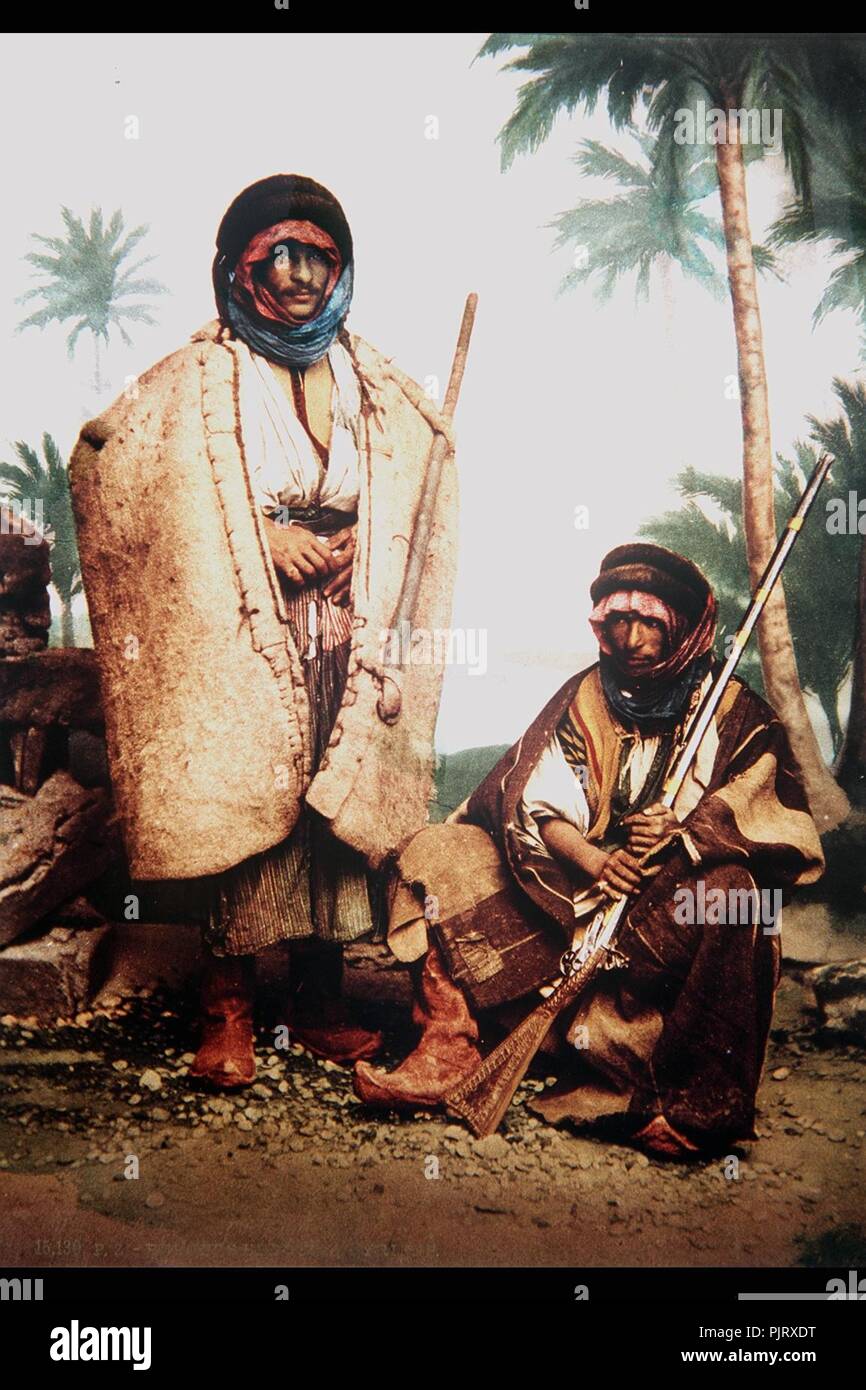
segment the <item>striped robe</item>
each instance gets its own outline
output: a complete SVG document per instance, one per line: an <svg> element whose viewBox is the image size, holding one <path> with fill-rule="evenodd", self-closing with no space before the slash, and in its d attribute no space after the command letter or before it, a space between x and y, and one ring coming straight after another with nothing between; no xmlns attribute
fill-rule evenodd
<svg viewBox="0 0 866 1390"><path fill-rule="evenodd" d="M217 954L252 954L278 941L312 937L345 943L372 931L376 878L359 852L337 839L319 815L304 806L288 838L203 882L208 918L202 937ZM357 520L360 459L360 390L347 350L336 340L327 353L334 381L331 402L331 436L329 450L317 447L280 386L267 360L239 341L239 416L246 443L253 500L263 514L278 516L281 508L323 506L346 515L347 526ZM306 736L313 774L322 762L345 691L352 635L352 604L337 605L321 592L326 580L314 579L300 589L279 578L287 620L302 663L306 693Z"/></svg>
<svg viewBox="0 0 866 1390"><path fill-rule="evenodd" d="M815 882L823 872L823 853L784 729L769 706L735 677L714 720L690 781L673 807L682 823L654 852L660 868L634 900L617 940L628 967L601 973L561 1024L567 1075L531 1108L553 1122L602 1123L629 1134L659 1113L702 1148L753 1136L754 1103L768 1035L781 957L778 923L742 907L766 904L768 890L784 897L797 885ZM422 830L402 856L391 933L399 954L417 926L407 909L407 892L435 898L439 922L436 932L453 974L478 1010L521 999L521 1010L538 1002L538 988L556 976L560 953L581 933L581 916L598 900L590 877L569 872L526 833L524 794L554 738L580 775L588 811L587 840L608 849L621 842L620 818L658 793L647 778L630 804L621 780L634 735L611 714L595 665L568 681L461 808L453 823ZM719 922L718 903L733 904L739 920ZM691 914L687 904L713 904L716 910Z"/></svg>

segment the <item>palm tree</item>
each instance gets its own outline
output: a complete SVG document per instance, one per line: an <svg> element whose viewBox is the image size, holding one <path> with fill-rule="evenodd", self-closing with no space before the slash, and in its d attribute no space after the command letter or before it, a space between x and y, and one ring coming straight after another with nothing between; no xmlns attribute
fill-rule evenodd
<svg viewBox="0 0 866 1390"><path fill-rule="evenodd" d="M844 739L838 713L839 690L851 670L852 635L855 625L859 536L828 531L820 501L791 553L785 571L792 634L803 688L817 696L828 721L834 755ZM712 582L719 604L718 644L726 656L725 640L734 634L749 600L749 580L742 506L742 490L736 480L687 468L676 477L675 486L687 502L682 509L651 519L640 528L640 533L696 559ZM831 422L810 421L818 447L797 440L794 461L778 456L775 470L777 511L790 515L820 455L834 443L837 449L831 474L832 494L845 498L866 475L866 387L851 388L837 380L834 385L845 409L845 417ZM746 648L737 670L762 693L761 669L752 648ZM713 521L700 504L710 501L722 517Z"/></svg>
<svg viewBox="0 0 866 1390"><path fill-rule="evenodd" d="M855 609L850 712L844 741L836 765L836 775L841 785L856 804L866 805L866 536L848 532L832 536L835 561L838 575L839 601L846 606L850 603ZM845 408L846 417L825 424L812 420L812 433L822 449L831 450L837 461L832 473L835 481L837 465L843 466L842 485L836 489L844 499L851 491L860 499L866 496L866 384L852 386L838 380L833 384ZM859 550L859 565L847 556L847 550Z"/></svg>
<svg viewBox="0 0 866 1390"><path fill-rule="evenodd" d="M688 467L675 476L672 483L685 501L681 508L649 519L639 527L639 533L668 548L689 556L700 566L712 584L718 604L717 647L721 655L726 655L726 642L736 631L749 598L748 567L742 519L742 489L736 480L720 475L710 474ZM763 692L760 663L753 646L746 646L737 670L759 693ZM707 503L712 504L720 517L715 521L705 509Z"/></svg>
<svg viewBox="0 0 866 1390"><path fill-rule="evenodd" d="M6 495L12 499L30 504L38 501L41 505L41 526L51 546L52 582L59 598L61 617L61 646L68 647L75 645L72 609L72 600L82 589L74 519L66 467L55 442L47 432L42 439L44 463L34 450L21 440L14 445L20 464L0 462L0 485L5 484Z"/></svg>
<svg viewBox="0 0 866 1390"><path fill-rule="evenodd" d="M718 190L714 159L697 149L684 169L679 186L672 191L669 181L661 177L654 138L635 130L634 135L644 157L642 162L627 159L626 155L595 140L584 140L573 160L583 176L611 178L625 191L610 200L583 200L577 207L558 216L551 225L559 229L555 247L571 244L584 249L583 259L563 278L561 293L598 276L594 294L599 304L608 301L619 277L636 269L635 300L648 300L651 271L657 265L663 280L666 308L670 302L670 271L675 266L721 300L726 284L703 247L724 250L722 223L699 209L699 205ZM758 269L778 272L772 253L757 245L752 250ZM758 157L756 151L746 158Z"/></svg>
<svg viewBox="0 0 866 1390"><path fill-rule="evenodd" d="M845 738L837 763L837 778L855 805L866 806L866 538L860 546L860 558L857 582L857 622L852 669L851 705Z"/></svg>
<svg viewBox="0 0 866 1390"><path fill-rule="evenodd" d="M862 144L866 134L866 114L859 135L852 134L849 122L830 121L822 110L815 110L808 119L813 150L813 169L808 199L795 198L770 228L768 243L776 248L796 244L828 243L826 249L841 259L832 272L825 290L813 314L813 323L816 327L829 312L842 309L853 311L859 321L862 333L861 355L866 361L866 178L862 158Z"/></svg>
<svg viewBox="0 0 866 1390"><path fill-rule="evenodd" d="M572 244L584 250L583 259L563 278L560 293L596 278L595 297L600 304L609 299L620 276L636 269L635 293L637 301L648 299L651 271L656 264L665 280L674 264L680 266L684 274L701 282L716 297L721 297L725 285L700 243L720 248L725 244L720 224L699 211L697 206L715 187L715 174L709 186L706 177L713 167L705 155L699 153L688 170L677 200L672 204L669 188L658 176L653 160L655 142L651 137L635 133L644 158L641 162L628 159L626 155L595 140L583 141L573 159L582 176L611 178L624 191L610 200L583 200L577 207L558 216L551 225L558 228L556 247Z"/></svg>
<svg viewBox="0 0 866 1390"><path fill-rule="evenodd" d="M31 252L24 258L48 277L45 283L30 289L15 302L22 303L40 295L45 305L18 324L18 332L29 326L43 327L51 321L77 320L67 338L68 355L72 357L78 337L84 330L92 335L95 355L94 390L98 396L103 390L100 360L100 341L108 345L111 326L117 328L124 343L131 347L132 341L124 326L124 320L152 325L156 322L145 305L120 303L128 296L165 293L167 288L154 279L135 279L137 272L154 257L146 257L121 272L122 264L148 231L147 225L140 225L121 239L124 228L122 212L117 209L105 227L101 209L91 210L89 228L67 208L61 209L67 237L45 237L34 233L33 240L42 243L53 255Z"/></svg>
<svg viewBox="0 0 866 1390"><path fill-rule="evenodd" d="M770 229L770 243L777 246L823 242L839 259L812 317L816 325L831 311L846 309L854 312L861 326L861 357L866 361L866 186L861 153L865 131L852 134L850 114L844 122L830 119L820 108L811 113L809 126L814 147L819 151L809 199L794 200ZM836 765L837 779L854 802L866 805L866 535L860 542L857 615L852 672L851 706L844 744ZM866 491L866 435L862 413L856 418L846 406L850 424L848 431L840 420L822 441L840 457L854 452L861 462L858 486ZM853 121L866 123L866 113L855 107Z"/></svg>
<svg viewBox="0 0 866 1390"><path fill-rule="evenodd" d="M655 161L659 177L676 197L693 154L681 139L684 111L696 122L705 108L727 112L753 109L782 112L784 157L796 192L808 202L811 170L808 149L806 103L809 98L825 102L831 114L845 117L862 86L866 62L858 48L836 35L798 36L713 35L663 36L641 34L583 35L491 34L478 56L492 56L517 47L529 49L506 67L536 74L520 88L515 109L499 135L505 169L519 152L535 150L547 138L558 115L582 107L591 112L604 92L610 118L616 129L630 124L638 99L647 100L647 124L658 136ZM724 139L714 145L738 363L743 437L744 526L751 586L756 586L775 544L774 482L766 376L756 274L749 224L744 147L738 122L730 122ZM821 830L833 829L849 811L847 798L824 764L805 705L792 642L784 589L777 583L766 603L757 633L767 695L783 720L803 774L812 812Z"/></svg>

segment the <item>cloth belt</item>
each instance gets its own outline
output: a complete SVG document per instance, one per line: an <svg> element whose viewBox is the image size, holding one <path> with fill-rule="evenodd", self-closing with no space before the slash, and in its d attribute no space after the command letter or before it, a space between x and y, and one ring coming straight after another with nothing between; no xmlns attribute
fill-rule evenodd
<svg viewBox="0 0 866 1390"><path fill-rule="evenodd" d="M301 524L318 536L330 536L347 527L354 525L357 521L357 511L349 511L317 506L299 507L276 508L280 517Z"/></svg>

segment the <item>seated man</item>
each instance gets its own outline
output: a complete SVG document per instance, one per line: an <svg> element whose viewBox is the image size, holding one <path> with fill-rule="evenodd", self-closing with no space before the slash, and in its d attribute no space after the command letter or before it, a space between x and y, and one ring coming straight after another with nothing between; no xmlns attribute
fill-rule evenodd
<svg viewBox="0 0 866 1390"><path fill-rule="evenodd" d="M716 624L716 601L706 578L689 560L655 545L635 542L609 552L593 585L590 622L600 646L599 661L570 679L448 823L420 831L404 850L392 896L390 944L401 959L423 958L412 1016L422 1033L416 1050L391 1074L360 1061L355 1068L355 1091L367 1103L397 1107L434 1106L479 1063L477 1012L521 1000L525 1011L557 977L561 951L580 942L599 905L622 893L634 895L616 943L626 967L602 972L559 1021L572 1065L558 1087L531 1106L551 1122L599 1123L655 1153L681 1155L716 1150L754 1135L754 1106L780 970L778 911L783 891L818 880L824 867L821 846L784 729L769 706L734 676L671 810L660 801L664 778L683 742L684 729L719 668L711 653Z"/></svg>

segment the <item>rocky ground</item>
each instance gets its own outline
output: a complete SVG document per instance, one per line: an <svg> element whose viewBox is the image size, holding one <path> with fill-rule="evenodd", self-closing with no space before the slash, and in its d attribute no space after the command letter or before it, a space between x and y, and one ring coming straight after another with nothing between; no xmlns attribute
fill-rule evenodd
<svg viewBox="0 0 866 1390"><path fill-rule="evenodd" d="M348 1072L293 1048L277 1050L272 1030L259 1033L259 1078L250 1090L234 1095L209 1094L187 1078L194 1017L191 994L143 989L134 999L107 1003L59 1027L33 1027L6 1015L0 1026L0 1265L21 1265L555 1265L773 1265L865 1262L866 1052L860 1047L821 1044L804 990L790 974L781 985L760 1099L759 1139L727 1160L688 1166L652 1161L635 1150L552 1128L529 1114L524 1101L551 1081L542 1071L523 1085L502 1133L480 1142L445 1117L371 1118L354 1098ZM390 1039L398 1055L406 1040L397 1033Z"/></svg>

